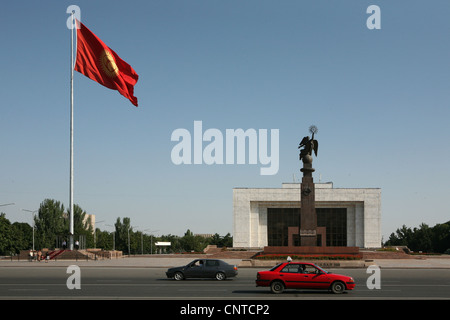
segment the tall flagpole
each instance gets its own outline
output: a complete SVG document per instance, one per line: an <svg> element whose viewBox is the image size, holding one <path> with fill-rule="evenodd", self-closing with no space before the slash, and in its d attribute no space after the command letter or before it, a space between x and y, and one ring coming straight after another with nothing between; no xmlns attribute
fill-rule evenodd
<svg viewBox="0 0 450 320"><path fill-rule="evenodd" d="M71 37L71 50L70 69L71 73L70 78L70 206L69 211L70 209L69 220L69 249L73 250L74 243L73 239L74 229L74 218L73 187L73 128L73 115L74 113L73 108L74 104L73 95L73 79L74 75L73 54L73 44L74 36L73 34L75 26L74 16L74 12L73 10L71 16L72 20Z"/></svg>

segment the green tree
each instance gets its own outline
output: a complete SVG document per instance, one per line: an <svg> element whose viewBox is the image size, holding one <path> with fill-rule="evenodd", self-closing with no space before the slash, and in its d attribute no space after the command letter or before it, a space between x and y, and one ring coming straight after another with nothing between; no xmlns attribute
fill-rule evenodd
<svg viewBox="0 0 450 320"><path fill-rule="evenodd" d="M450 248L450 221L443 224L438 224L431 228L423 222L418 228L411 229L403 225L402 228L396 230L396 233L392 233L385 245L388 246L406 246L413 251L418 251L439 253L443 253Z"/></svg>
<svg viewBox="0 0 450 320"><path fill-rule="evenodd" d="M35 221L35 249L44 248L55 248L57 236L63 237L67 237L69 229L67 219L64 219L64 206L58 201L50 199L45 199L40 205L38 212L34 219Z"/></svg>
<svg viewBox="0 0 450 320"><path fill-rule="evenodd" d="M185 234L182 238L181 241L181 245L184 250L185 251L190 252L192 251L197 252L201 252L205 248L207 244L207 240L200 236L195 235L188 229Z"/></svg>
<svg viewBox="0 0 450 320"><path fill-rule="evenodd" d="M142 250L141 244L142 244L143 235L141 231L133 231L133 229L131 227L130 234L131 248L131 252L134 254L141 254Z"/></svg>
<svg viewBox="0 0 450 320"><path fill-rule="evenodd" d="M101 231L98 227L96 230L96 247L105 250L113 250L114 246L113 242L114 238L113 234L107 231Z"/></svg>
<svg viewBox="0 0 450 320"><path fill-rule="evenodd" d="M427 225L423 223L418 227L420 228L414 228L412 233L408 242L408 246L411 250L416 251L420 251L429 252L433 251L432 238L432 232L431 228Z"/></svg>
<svg viewBox="0 0 450 320"><path fill-rule="evenodd" d="M413 231L409 228L408 228L404 225L403 224L402 228L396 230L396 233L391 233L390 237L386 243L387 246L407 246L410 241L412 237Z"/></svg>
<svg viewBox="0 0 450 320"><path fill-rule="evenodd" d="M66 212L63 204L58 201L51 199L45 199L41 204L39 208L38 213L34 218L35 226L35 249L48 248L53 248L61 244L56 241L58 237L61 240L69 240L69 223L70 211ZM74 238L76 239L80 236L84 236L86 241L86 247L93 247L94 243L92 226L90 218L84 210L78 205L74 204L73 224Z"/></svg>
<svg viewBox="0 0 450 320"><path fill-rule="evenodd" d="M0 213L0 255L10 255L14 250L12 240L12 227L10 222L6 217L5 213Z"/></svg>
<svg viewBox="0 0 450 320"><path fill-rule="evenodd" d="M233 245L233 238L230 233L227 233L222 240L222 246L225 247L232 247Z"/></svg>
<svg viewBox="0 0 450 320"><path fill-rule="evenodd" d="M441 253L443 253L450 249L450 221L442 224L438 224L433 227L432 241L433 245L433 251Z"/></svg>
<svg viewBox="0 0 450 320"><path fill-rule="evenodd" d="M27 223L14 222L11 226L12 228L12 237L13 249L14 247L13 253L18 254L22 250L27 250L32 248L33 240L33 231L32 227Z"/></svg>
<svg viewBox="0 0 450 320"><path fill-rule="evenodd" d="M217 245L217 247L232 247L232 238L230 234L229 232L228 234L223 237L217 233L212 236L212 237L208 239L208 243L212 245Z"/></svg>
<svg viewBox="0 0 450 320"><path fill-rule="evenodd" d="M131 240L131 234L129 238L129 233L131 232L130 218L126 217L121 220L118 217L115 224L115 231L116 249L125 253L130 254L131 244L129 247L129 239Z"/></svg>

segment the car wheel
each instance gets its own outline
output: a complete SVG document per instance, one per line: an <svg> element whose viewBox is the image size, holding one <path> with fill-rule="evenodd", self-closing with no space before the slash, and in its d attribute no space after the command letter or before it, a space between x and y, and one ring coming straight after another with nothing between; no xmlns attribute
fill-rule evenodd
<svg viewBox="0 0 450 320"><path fill-rule="evenodd" d="M334 282L331 287L331 291L336 294L339 294L344 292L345 290L345 286L343 282L337 281L338 282Z"/></svg>
<svg viewBox="0 0 450 320"><path fill-rule="evenodd" d="M184 275L180 272L176 272L174 275L174 279L178 281L181 280L185 279L184 278Z"/></svg>
<svg viewBox="0 0 450 320"><path fill-rule="evenodd" d="M271 288L271 292L277 294L282 293L284 290L284 284L280 281L274 281L273 283L272 281L270 288Z"/></svg>
<svg viewBox="0 0 450 320"><path fill-rule="evenodd" d="M222 272L218 272L215 276L216 279L220 281L225 279L226 277L226 275Z"/></svg>

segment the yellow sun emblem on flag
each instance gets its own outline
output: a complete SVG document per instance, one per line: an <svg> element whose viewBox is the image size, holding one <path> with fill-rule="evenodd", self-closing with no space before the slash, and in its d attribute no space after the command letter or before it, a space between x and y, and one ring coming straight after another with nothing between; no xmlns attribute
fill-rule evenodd
<svg viewBox="0 0 450 320"><path fill-rule="evenodd" d="M116 64L113 55L107 50L105 50L101 53L100 58L100 64L102 68L102 69L108 76L112 78L117 76L119 72L119 70Z"/></svg>

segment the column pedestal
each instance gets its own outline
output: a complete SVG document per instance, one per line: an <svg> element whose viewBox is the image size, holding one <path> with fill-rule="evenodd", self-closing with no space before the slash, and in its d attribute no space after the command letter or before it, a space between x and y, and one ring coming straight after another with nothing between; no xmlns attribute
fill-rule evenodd
<svg viewBox="0 0 450 320"><path fill-rule="evenodd" d="M299 234L300 238L300 246L317 246L317 219L315 207L315 188L313 178L311 173L315 171L312 167L312 158L309 156L304 158L304 167L299 171L303 172L303 176L300 190L301 194L301 209L300 230Z"/></svg>

